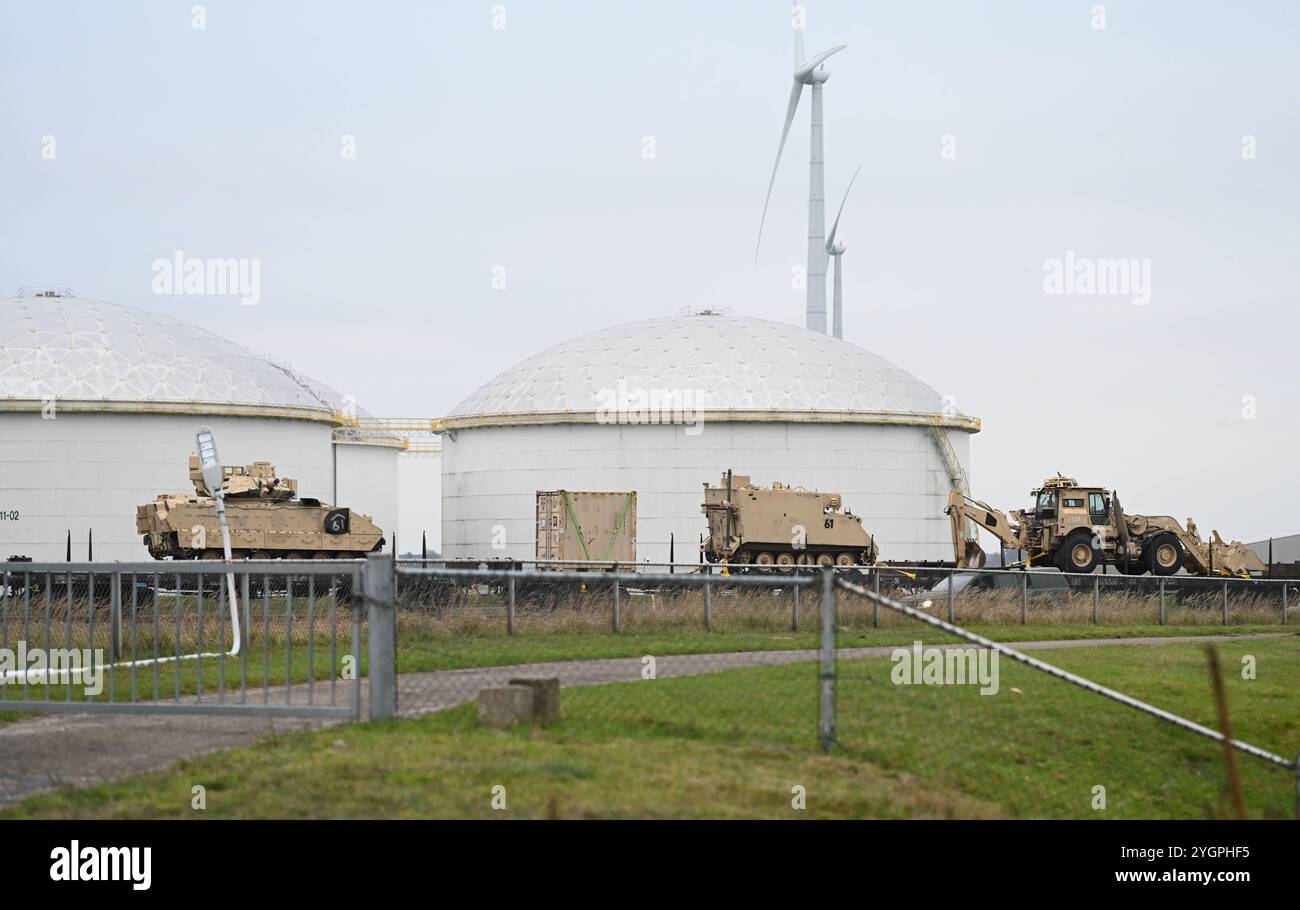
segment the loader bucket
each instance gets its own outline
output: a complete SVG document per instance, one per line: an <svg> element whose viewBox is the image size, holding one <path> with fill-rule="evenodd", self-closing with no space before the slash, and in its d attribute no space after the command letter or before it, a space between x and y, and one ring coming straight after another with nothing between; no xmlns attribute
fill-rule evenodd
<svg viewBox="0 0 1300 910"><path fill-rule="evenodd" d="M964 558L958 567L965 569L981 569L985 567L987 559L986 553L982 549L977 541L971 540L965 540L965 553Z"/></svg>
<svg viewBox="0 0 1300 910"><path fill-rule="evenodd" d="M1259 556L1239 541L1224 542L1217 531L1212 531L1214 545L1214 563L1217 571L1245 577L1251 573L1264 573L1266 568Z"/></svg>

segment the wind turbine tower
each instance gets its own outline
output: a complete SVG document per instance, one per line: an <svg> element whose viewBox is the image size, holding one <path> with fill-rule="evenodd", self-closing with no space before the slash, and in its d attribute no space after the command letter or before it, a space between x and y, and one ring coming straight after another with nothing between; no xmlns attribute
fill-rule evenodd
<svg viewBox="0 0 1300 910"><path fill-rule="evenodd" d="M755 257L756 262L768 205L782 153L805 85L811 86L811 120L809 209L806 322L807 329L823 333L827 332L826 291L827 254L825 235L824 177L822 88L830 75L823 67L825 60L847 46L842 44L805 61L801 29L797 25L794 30L795 65L792 87L778 150L764 205Z"/></svg>
<svg viewBox="0 0 1300 910"><path fill-rule="evenodd" d="M846 249L844 243L835 241L840 219L851 188L861 167L860 165L851 177L825 245L825 252L834 258L833 299L833 337L843 339L842 274L842 263L841 258Z"/></svg>

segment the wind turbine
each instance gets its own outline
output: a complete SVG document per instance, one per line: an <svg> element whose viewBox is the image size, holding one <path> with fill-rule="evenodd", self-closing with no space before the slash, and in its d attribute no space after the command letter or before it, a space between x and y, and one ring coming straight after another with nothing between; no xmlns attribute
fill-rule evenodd
<svg viewBox="0 0 1300 910"><path fill-rule="evenodd" d="M843 243L837 243L835 239L840 219L851 188L861 168L860 164L850 179L825 245L826 253L834 258L833 301L833 337L843 339L842 307L842 275L841 256L847 250Z"/></svg>
<svg viewBox="0 0 1300 910"><path fill-rule="evenodd" d="M827 261L825 238L822 87L830 75L823 67L824 61L848 45L836 46L805 61L801 28L794 28L795 67L787 111L761 219L755 257L756 264L767 209L782 153L805 85L811 85L811 131L806 328L825 334L826 330L826 289L825 284Z"/></svg>

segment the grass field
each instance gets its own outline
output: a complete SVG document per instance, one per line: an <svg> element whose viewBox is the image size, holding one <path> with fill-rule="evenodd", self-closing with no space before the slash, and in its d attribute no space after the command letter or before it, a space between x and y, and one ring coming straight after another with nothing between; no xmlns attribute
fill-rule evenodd
<svg viewBox="0 0 1300 910"><path fill-rule="evenodd" d="M631 624L618 633L582 622L560 622L510 636L499 624L447 625L416 614L399 617L398 671L404 673L567 660L729 652L814 649L820 646L820 632L813 618L805 618L799 633L765 620L719 624L711 632L692 622ZM351 618L339 619L337 639L332 642L326 626L309 641L304 627L290 633L282 623L251 629L249 649L238 658L209 657L132 667L121 665L104 671L103 690L98 696L85 696L82 685L50 684L49 697L55 701L118 700L163 700L236 691L245 679L250 699L260 702L267 688L271 702L284 699L285 686L315 680L322 698L328 699L330 680L334 680L340 704L350 698L342 662L352 651ZM1016 621L975 621L964 628L1003 642L1045 639L1112 638L1287 632L1295 627L1270 624L1219 626L1206 623L1164 626L1136 623L1035 622L1023 625ZM911 619L891 617L878 628L860 620L841 627L837 637L840 648L911 644L923 627ZM0 697L37 702L46 699L46 685L13 683L0 687ZM367 634L363 624L357 666L362 676L368 671ZM177 653L175 636L165 635L158 653L166 656ZM184 640L178 653L194 653L199 641L193 635ZM931 629L923 629L929 642L957 640ZM209 650L221 640L214 625L203 642ZM141 643L134 656L150 657L152 649ZM0 722L20 716L20 712L0 712ZM128 640L124 661L133 655Z"/></svg>
<svg viewBox="0 0 1300 910"><path fill-rule="evenodd" d="M838 694L839 745L830 757L816 749L816 667L806 664L564 690L564 721L553 727L495 731L478 728L472 706L412 720L346 726L284 737L182 763L170 771L94 788L38 796L0 815L104 817L981 817L1194 818L1224 814L1223 753L1218 745L1009 661L1001 662L1001 693L982 697L975 687L892 686L888 659L841 660ZM1292 757L1300 750L1300 637L1220 643L1237 737ZM1215 727L1204 649L1197 644L1111 646L1052 652L1048 661ZM1249 812L1254 817L1288 817L1295 811L1294 775L1241 754L1238 758ZM191 810L191 786L207 787L207 811ZM1257 679L1243 680L1238 670L1247 654L1256 660ZM791 808L791 787L806 787L807 810ZM491 808L492 787L506 787L507 810ZM1106 787L1107 808L1092 809L1096 786Z"/></svg>

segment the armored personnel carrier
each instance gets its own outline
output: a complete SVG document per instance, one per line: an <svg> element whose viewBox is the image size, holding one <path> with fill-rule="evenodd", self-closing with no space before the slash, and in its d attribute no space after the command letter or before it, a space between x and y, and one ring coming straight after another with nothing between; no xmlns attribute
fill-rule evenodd
<svg viewBox="0 0 1300 910"><path fill-rule="evenodd" d="M704 485L705 502L701 508L708 521L709 532L702 547L705 558L711 562L748 565L760 571L789 571L796 566L850 566L875 564L879 554L872 536L863 527L860 518L844 508L838 493L819 493L774 482L770 488L753 485L749 476L733 475L729 470L718 486Z"/></svg>
<svg viewBox="0 0 1300 910"><path fill-rule="evenodd" d="M233 558L327 559L359 557L384 547L383 533L368 516L308 498L298 499L296 480L278 477L271 462L256 462L251 465L222 467L223 489ZM154 501L137 507L137 528L152 558L222 560L223 552L215 500L203 479L198 456L191 453L189 467L195 493L161 494Z"/></svg>

